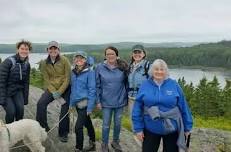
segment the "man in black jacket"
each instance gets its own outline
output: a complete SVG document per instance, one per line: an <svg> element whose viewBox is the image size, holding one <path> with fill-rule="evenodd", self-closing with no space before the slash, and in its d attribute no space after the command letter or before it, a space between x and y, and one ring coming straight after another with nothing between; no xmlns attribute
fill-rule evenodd
<svg viewBox="0 0 231 152"><path fill-rule="evenodd" d="M6 116L5 117L6 123L10 123L14 121L15 120L19 120L23 118L24 112L24 105L28 104L29 85L30 69L30 65L28 61L28 57L30 52L32 49L31 43L28 41L23 40L19 42L16 45L17 50L15 55L9 57L3 61L0 65L0 105L2 105L6 112Z"/></svg>

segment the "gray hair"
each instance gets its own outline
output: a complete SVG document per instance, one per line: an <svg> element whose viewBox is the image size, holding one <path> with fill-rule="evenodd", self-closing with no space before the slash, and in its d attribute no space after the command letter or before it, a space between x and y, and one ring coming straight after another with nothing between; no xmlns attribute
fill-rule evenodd
<svg viewBox="0 0 231 152"><path fill-rule="evenodd" d="M154 60L154 61L151 65L149 69L148 73L150 77L153 77L153 72L154 68L162 68L166 71L166 75L165 79L169 77L169 70L167 64L164 60L160 59L158 59Z"/></svg>

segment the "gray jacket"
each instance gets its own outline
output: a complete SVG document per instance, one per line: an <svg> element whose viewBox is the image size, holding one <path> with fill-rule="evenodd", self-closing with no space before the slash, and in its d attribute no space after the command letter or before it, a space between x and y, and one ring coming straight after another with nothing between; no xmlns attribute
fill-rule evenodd
<svg viewBox="0 0 231 152"><path fill-rule="evenodd" d="M177 145L181 148L185 150L186 150L186 143L184 133L184 127L182 118L181 113L178 107L177 106L168 111L164 112L160 111L158 107L156 106L152 106L150 107L144 107L144 114L149 114L152 119L163 119L164 121L164 127L167 134L172 132L175 131L175 128L170 119L172 119L176 121L177 123L178 136Z"/></svg>

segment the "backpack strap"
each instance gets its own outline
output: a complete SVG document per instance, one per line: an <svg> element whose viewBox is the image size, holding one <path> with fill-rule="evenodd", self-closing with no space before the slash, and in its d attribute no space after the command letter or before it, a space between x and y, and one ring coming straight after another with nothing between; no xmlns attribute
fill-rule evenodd
<svg viewBox="0 0 231 152"><path fill-rule="evenodd" d="M144 74L146 77L146 78L150 77L148 75L149 68L150 66L150 62L149 61L145 61L144 68Z"/></svg>
<svg viewBox="0 0 231 152"><path fill-rule="evenodd" d="M10 71L14 69L16 64L16 62L15 58L11 57L9 57L10 61L11 59L12 65L10 69Z"/></svg>
<svg viewBox="0 0 231 152"><path fill-rule="evenodd" d="M11 65L10 71L11 71L15 68L16 64L16 59L15 58L11 56L12 57L8 57L11 61L12 63L12 67ZM26 66L26 69L29 65L29 62L27 61L25 61L24 66Z"/></svg>
<svg viewBox="0 0 231 152"><path fill-rule="evenodd" d="M95 60L92 56L88 56L87 58L87 62L90 69L91 70L95 70L96 66L95 65Z"/></svg>

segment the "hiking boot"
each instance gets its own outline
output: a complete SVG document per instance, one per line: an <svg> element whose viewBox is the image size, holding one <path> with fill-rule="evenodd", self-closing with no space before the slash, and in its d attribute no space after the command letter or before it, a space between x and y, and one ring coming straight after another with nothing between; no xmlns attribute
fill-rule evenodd
<svg viewBox="0 0 231 152"><path fill-rule="evenodd" d="M83 151L86 152L92 151L96 151L96 147L95 142L94 142L90 140L89 141L89 146L85 147Z"/></svg>
<svg viewBox="0 0 231 152"><path fill-rule="evenodd" d="M102 152L109 152L109 149L108 144L103 143L102 142L101 147Z"/></svg>
<svg viewBox="0 0 231 152"><path fill-rule="evenodd" d="M111 144L112 148L117 152L122 152L122 149L118 141L113 141Z"/></svg>
<svg viewBox="0 0 231 152"><path fill-rule="evenodd" d="M68 136L66 135L62 136L59 136L59 140L62 142L67 142L68 140Z"/></svg>

